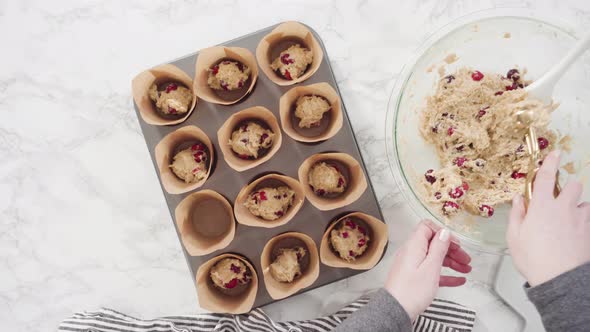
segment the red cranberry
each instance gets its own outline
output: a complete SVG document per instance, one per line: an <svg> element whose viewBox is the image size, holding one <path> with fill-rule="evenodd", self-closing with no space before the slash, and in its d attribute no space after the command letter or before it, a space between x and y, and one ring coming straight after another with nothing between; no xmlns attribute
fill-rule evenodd
<svg viewBox="0 0 590 332"><path fill-rule="evenodd" d="M477 119L481 119L487 112L485 111L490 108L489 107L488 105L487 107L485 107L479 110L479 111L476 117Z"/></svg>
<svg viewBox="0 0 590 332"><path fill-rule="evenodd" d="M458 157L453 160L453 164L454 164L460 167L463 167L464 164L467 160L467 158L463 157Z"/></svg>
<svg viewBox="0 0 590 332"><path fill-rule="evenodd" d="M447 81L447 83L451 83L451 81L452 81L456 78L452 75L447 75L449 76L444 77Z"/></svg>
<svg viewBox="0 0 590 332"><path fill-rule="evenodd" d="M223 81L220 81L220 84L223 90L228 91L229 89L229 87L227 83Z"/></svg>
<svg viewBox="0 0 590 332"><path fill-rule="evenodd" d="M344 238L348 238L349 235L348 232L342 232L342 237Z"/></svg>
<svg viewBox="0 0 590 332"><path fill-rule="evenodd" d="M482 74L480 71L474 71L471 76L474 81L479 81L484 78L483 72Z"/></svg>
<svg viewBox="0 0 590 332"><path fill-rule="evenodd" d="M241 79L238 83L238 88L242 88L244 85L244 81L242 80Z"/></svg>
<svg viewBox="0 0 590 332"><path fill-rule="evenodd" d="M462 186L463 190L468 191L470 188L468 183L467 182L463 182L461 188Z"/></svg>
<svg viewBox="0 0 590 332"><path fill-rule="evenodd" d="M442 194L439 192L435 192L434 197L438 200L440 200L442 198Z"/></svg>
<svg viewBox="0 0 590 332"><path fill-rule="evenodd" d="M479 208L480 211L489 217L493 216L494 212L494 210L491 206L487 205L483 204L485 205L481 205Z"/></svg>
<svg viewBox="0 0 590 332"><path fill-rule="evenodd" d="M449 115L447 114L449 113L445 112L441 114L442 116L443 117L447 117Z"/></svg>
<svg viewBox="0 0 590 332"><path fill-rule="evenodd" d="M286 79L291 80L292 80L292 78L290 72L287 70L286 69L284 75Z"/></svg>
<svg viewBox="0 0 590 332"><path fill-rule="evenodd" d="M449 127L447 131L448 136L452 136L454 133L454 129L453 127Z"/></svg>
<svg viewBox="0 0 590 332"><path fill-rule="evenodd" d="M457 147L456 150L459 151L463 151L464 147L464 145L461 145Z"/></svg>
<svg viewBox="0 0 590 332"><path fill-rule="evenodd" d="M431 128L432 132L434 133L438 133L438 124L432 127Z"/></svg>
<svg viewBox="0 0 590 332"><path fill-rule="evenodd" d="M264 132L261 136L259 143L259 144L263 144L263 143L269 136L269 135L265 133Z"/></svg>
<svg viewBox="0 0 590 332"><path fill-rule="evenodd" d="M178 86L178 85L174 83L169 83L171 84L168 84L165 90L166 93L169 93L171 91L177 90Z"/></svg>
<svg viewBox="0 0 590 332"><path fill-rule="evenodd" d="M431 175L434 171L435 170L430 169L426 171L425 176L426 181L432 184L436 182L436 177L432 175Z"/></svg>
<svg viewBox="0 0 590 332"><path fill-rule="evenodd" d="M283 211L279 211L275 212L275 215L279 217L281 217L285 214L284 213Z"/></svg>
<svg viewBox="0 0 590 332"><path fill-rule="evenodd" d="M260 200L263 201L267 200L266 192L264 191L260 191L259 194Z"/></svg>
<svg viewBox="0 0 590 332"><path fill-rule="evenodd" d="M168 106L168 110L170 114L177 114L177 110L175 108L169 107Z"/></svg>
<svg viewBox="0 0 590 332"><path fill-rule="evenodd" d="M217 74L219 70L219 66L217 65L215 65L212 69L212 73L213 75L217 75Z"/></svg>
<svg viewBox="0 0 590 332"><path fill-rule="evenodd" d="M445 214L448 214L454 210L458 210L460 208L458 204L454 202L450 201L446 201L443 205L442 209Z"/></svg>
<svg viewBox="0 0 590 332"><path fill-rule="evenodd" d="M203 151L204 149L204 145L200 143L199 143L192 145L191 148L192 151Z"/></svg>
<svg viewBox="0 0 590 332"><path fill-rule="evenodd" d="M344 184L344 180L343 178L339 178L338 180L337 187L339 188L343 186Z"/></svg>
<svg viewBox="0 0 590 332"><path fill-rule="evenodd" d="M351 229L355 229L357 225L352 220L348 219L345 220L345 225L351 228Z"/></svg>
<svg viewBox="0 0 590 332"><path fill-rule="evenodd" d="M323 189L318 189L317 191L316 189L316 194L320 196L322 196L326 194L326 191Z"/></svg>
<svg viewBox="0 0 590 332"><path fill-rule="evenodd" d="M238 156L241 160L242 159L246 160L253 159L251 157L245 154L242 154Z"/></svg>
<svg viewBox="0 0 590 332"><path fill-rule="evenodd" d="M231 289L235 288L238 284L238 280L239 279L235 278L233 279L229 282L224 285L226 289Z"/></svg>
<svg viewBox="0 0 590 332"><path fill-rule="evenodd" d="M366 235L366 231L362 226L358 226L358 229L361 234Z"/></svg>
<svg viewBox="0 0 590 332"><path fill-rule="evenodd" d="M495 96L499 96L503 94L503 91L499 91L494 94Z"/></svg>
<svg viewBox="0 0 590 332"><path fill-rule="evenodd" d="M241 129L244 133L245 132L248 130L248 125L243 125L242 127L241 125Z"/></svg>
<svg viewBox="0 0 590 332"><path fill-rule="evenodd" d="M298 261L301 260L302 256L301 253L297 252L296 255Z"/></svg>
<svg viewBox="0 0 590 332"><path fill-rule="evenodd" d="M356 256L354 252L351 250L349 252L349 256L354 257Z"/></svg>
<svg viewBox="0 0 590 332"><path fill-rule="evenodd" d="M284 64L286 65L291 64L295 62L294 60L289 58L289 54L287 53L284 54L280 56L280 61Z"/></svg>
<svg viewBox="0 0 590 332"><path fill-rule="evenodd" d="M222 62L223 64L228 65L231 63L229 60L226 60Z"/></svg>
<svg viewBox="0 0 590 332"><path fill-rule="evenodd" d="M245 144L249 143L248 142L248 139L244 139L246 138L240 140L240 141Z"/></svg>
<svg viewBox="0 0 590 332"><path fill-rule="evenodd" d="M241 271L240 267L233 264L231 264L230 268L232 272L233 272L237 274L239 274Z"/></svg>
<svg viewBox="0 0 590 332"><path fill-rule="evenodd" d="M449 196L455 199L457 199L463 196L464 192L461 188L462 187L457 187L449 191Z"/></svg>
<svg viewBox="0 0 590 332"><path fill-rule="evenodd" d="M358 242L358 247L362 247L366 244L366 240L364 239L360 239Z"/></svg>
<svg viewBox="0 0 590 332"><path fill-rule="evenodd" d="M237 64L236 62L236 65L241 72L244 72L244 68L243 64L238 62Z"/></svg>
<svg viewBox="0 0 590 332"><path fill-rule="evenodd" d="M526 173L522 173L517 171L514 171L511 175L512 178L514 179L518 179L526 177L527 174Z"/></svg>
<svg viewBox="0 0 590 332"><path fill-rule="evenodd" d="M548 147L549 143L549 142L546 138L542 137L538 137L538 140L539 148L542 150Z"/></svg>
<svg viewBox="0 0 590 332"><path fill-rule="evenodd" d="M516 82L517 81L520 79L520 75L518 70L516 69L510 69L507 73L506 77Z"/></svg>
<svg viewBox="0 0 590 332"><path fill-rule="evenodd" d="M196 169L195 167L192 171L193 174L196 174L199 170L198 166Z"/></svg>

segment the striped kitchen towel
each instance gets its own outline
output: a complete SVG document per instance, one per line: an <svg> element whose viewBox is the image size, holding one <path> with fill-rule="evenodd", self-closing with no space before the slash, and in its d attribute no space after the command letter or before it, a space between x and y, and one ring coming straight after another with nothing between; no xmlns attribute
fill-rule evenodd
<svg viewBox="0 0 590 332"><path fill-rule="evenodd" d="M247 314L239 315L217 314L205 314L185 316L172 316L148 320L143 320L106 308L91 312L86 311L74 314L71 318L65 319L59 326L58 331L91 332L190 332L203 331L226 332L253 331L276 332L326 332L332 330L344 320L368 302L368 298L361 298L332 315L311 320L287 322L274 322L260 309L256 309ZM450 301L435 299L431 306L414 322L414 332L471 332L475 319L475 312L461 305Z"/></svg>

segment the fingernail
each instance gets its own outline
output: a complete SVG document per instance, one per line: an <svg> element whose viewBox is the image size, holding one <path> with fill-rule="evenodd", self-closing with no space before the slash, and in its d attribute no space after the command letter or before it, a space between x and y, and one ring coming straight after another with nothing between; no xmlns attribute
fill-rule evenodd
<svg viewBox="0 0 590 332"><path fill-rule="evenodd" d="M557 159L559 158L561 154L561 150L554 150L553 152L553 156L556 160Z"/></svg>
<svg viewBox="0 0 590 332"><path fill-rule="evenodd" d="M449 231L447 229L443 229L439 235L439 240L443 241L444 242L448 241L450 236Z"/></svg>

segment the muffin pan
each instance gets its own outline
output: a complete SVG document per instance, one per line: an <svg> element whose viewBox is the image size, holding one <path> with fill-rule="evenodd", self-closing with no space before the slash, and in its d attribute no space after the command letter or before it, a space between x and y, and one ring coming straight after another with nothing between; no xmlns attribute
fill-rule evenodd
<svg viewBox="0 0 590 332"><path fill-rule="evenodd" d="M205 190L210 190L223 196L233 206L241 190L258 179L271 173L288 176L294 180L298 179L298 170L307 159L317 154L330 153L344 153L359 163L359 169L367 180L366 189L356 195L359 197L346 205L328 210L319 210L307 198L288 222L271 228L257 227L235 223L235 236L231 234L223 239L233 238L228 244L199 248L190 252L208 252L199 256L191 255L184 242L182 246L193 279L199 290L198 280L204 278L203 265L221 255L234 254L242 256L250 262L258 276L257 291L251 308L259 307L276 301L268 293L262 276L261 257L263 249L270 240L285 232L298 232L309 236L319 249L324 233L332 223L347 214L358 211L373 217L380 222L383 218L356 141L324 46L317 33L309 29L317 41L323 56L319 65L305 81L289 86L279 85L269 79L267 75L259 75L250 93L234 104L226 105L218 104L199 99L192 113L181 123L166 126L150 124L142 117L137 104L134 105L144 137L163 191L164 196L180 239L181 231L179 227L184 221L176 219L175 212L183 200L190 196ZM318 83L328 84L337 94L342 120L342 127L327 139L320 142L310 143L299 142L287 135L282 135L280 146L268 160L255 166L237 171L229 165L223 155L221 146L228 143L219 141L217 133L227 120L240 111L255 107L267 108L276 119L280 119L280 100L290 89ZM187 126L195 126L204 132L211 142L214 156L208 178L200 187L186 191L180 190L171 194L166 190L156 155L156 147L168 134ZM309 285L299 291L303 292L364 272L353 268L334 267L319 263L319 276ZM258 44L279 25L276 25L222 44L221 46L245 48L255 55ZM194 79L197 54L195 53L170 62ZM210 310L224 312L238 310L214 306ZM197 272L200 268L201 273L197 279ZM209 248L216 248L211 253Z"/></svg>

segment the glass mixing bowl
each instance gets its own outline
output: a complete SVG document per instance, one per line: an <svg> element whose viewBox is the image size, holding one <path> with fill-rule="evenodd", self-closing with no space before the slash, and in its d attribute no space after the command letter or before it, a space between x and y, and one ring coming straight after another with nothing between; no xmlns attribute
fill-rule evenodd
<svg viewBox="0 0 590 332"><path fill-rule="evenodd" d="M396 83L388 105L386 139L388 158L396 181L412 209L422 218L430 219L454 232L462 242L489 253L504 253L506 248L505 233L510 205L497 207L493 218L484 218L462 214L445 223L440 213L422 201L417 193L417 187L426 170L440 168L434 147L426 143L419 133L419 117L427 96L434 93L436 84L440 77L438 71L440 65L445 65L447 74L465 66L480 70L505 74L510 69L516 67L528 69L527 79L537 79L566 53L576 41L576 36L561 23L551 23L532 12L512 9L498 9L479 12L463 17L441 29L428 38L406 65ZM563 152L562 165L572 161L577 175L584 183L589 174L588 142L590 142L590 110L586 108L590 103L590 57L584 56L575 63L563 77L554 91L554 98L561 106L553 113L551 127L563 135L567 134L572 137L571 150ZM459 59L455 62L448 64L443 60L450 54L455 54ZM561 183L567 178L567 173L562 170ZM586 192L584 199L590 198Z"/></svg>

